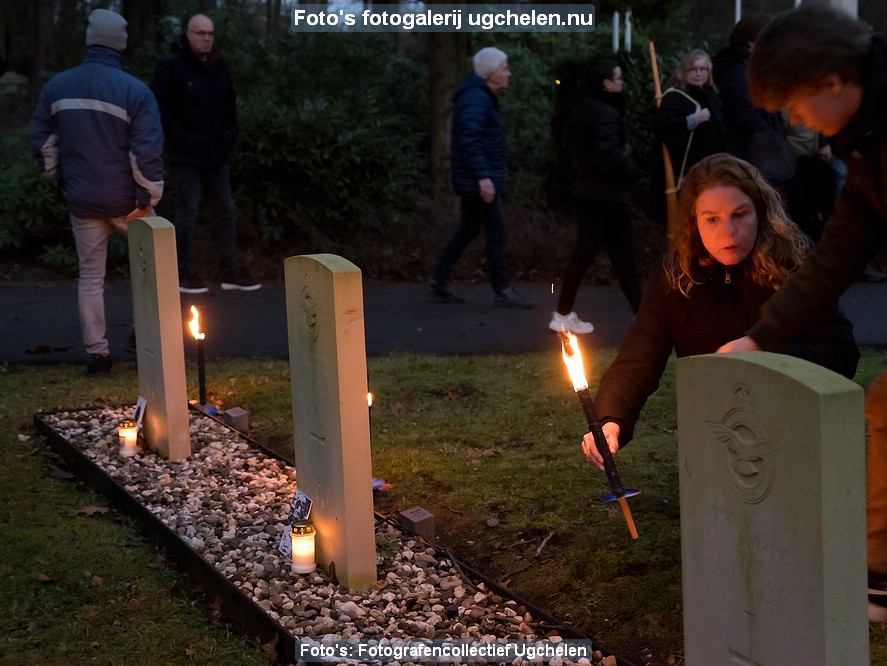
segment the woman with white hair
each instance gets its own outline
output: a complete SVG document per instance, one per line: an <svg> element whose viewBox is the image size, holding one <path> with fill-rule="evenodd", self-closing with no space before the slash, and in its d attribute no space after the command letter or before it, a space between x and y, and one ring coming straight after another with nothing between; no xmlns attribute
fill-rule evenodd
<svg viewBox="0 0 887 666"><path fill-rule="evenodd" d="M505 141L500 118L497 93L507 87L511 75L506 54L495 47L486 47L477 52L473 59L475 73L463 80L455 90L452 123L451 173L454 192L461 197L460 226L443 250L427 287L432 298L441 302L462 303L463 299L450 291L448 285L452 269L465 249L479 233L482 225L486 233L487 270L494 293L494 304L515 307L533 307L533 301L519 294L510 286L505 259L506 229L500 202L505 186Z"/></svg>

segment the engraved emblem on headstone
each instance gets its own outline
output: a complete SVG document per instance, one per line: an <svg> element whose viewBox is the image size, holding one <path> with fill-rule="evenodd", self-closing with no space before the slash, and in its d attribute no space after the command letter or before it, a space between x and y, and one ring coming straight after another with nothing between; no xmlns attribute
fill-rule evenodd
<svg viewBox="0 0 887 666"><path fill-rule="evenodd" d="M301 292L300 303L304 318L304 322L309 334L309 338L312 343L317 342L319 336L317 322L317 302L314 294L313 285L307 280Z"/></svg>
<svg viewBox="0 0 887 666"><path fill-rule="evenodd" d="M734 387L733 394L737 406L728 410L720 422L708 421L707 424L720 443L725 447L724 452L727 459L727 469L731 479L735 493L740 500L749 504L755 504L766 498L772 486L774 469L769 457L776 449L776 445L768 438L759 418L753 411L753 402L749 389L741 382Z"/></svg>

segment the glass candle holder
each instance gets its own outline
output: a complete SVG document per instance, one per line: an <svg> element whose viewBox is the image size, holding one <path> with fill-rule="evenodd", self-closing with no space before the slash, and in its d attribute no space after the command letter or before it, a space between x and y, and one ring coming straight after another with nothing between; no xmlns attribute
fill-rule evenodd
<svg viewBox="0 0 887 666"><path fill-rule="evenodd" d="M316 571L315 550L315 541L316 531L310 520L302 520L293 522L290 533L292 542L291 550L292 554L292 568L295 573L306 574Z"/></svg>
<svg viewBox="0 0 887 666"><path fill-rule="evenodd" d="M135 455L137 451L137 446L138 426L136 422L131 420L123 420L118 423L119 454L123 457L130 457Z"/></svg>

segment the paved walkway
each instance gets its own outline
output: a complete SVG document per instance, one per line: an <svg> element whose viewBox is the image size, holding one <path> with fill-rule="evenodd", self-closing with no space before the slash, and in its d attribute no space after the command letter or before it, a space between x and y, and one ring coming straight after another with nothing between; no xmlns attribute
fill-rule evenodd
<svg viewBox="0 0 887 666"><path fill-rule="evenodd" d="M513 309L492 306L492 292L487 284L455 284L452 289L468 301L458 305L433 302L427 296L423 284L369 282L364 285L365 324L367 355L376 356L398 351L443 354L516 353L557 349L558 342L546 327L557 298L550 284L515 284L516 289L536 300L536 309ZM76 301L76 282L0 283L0 362L19 363L83 362L85 358L81 340ZM288 358L284 283L266 283L259 292L224 292L216 287L207 294L195 296L182 295L183 322L190 317L185 313L192 303L200 309L207 357L263 357ZM596 329L587 339L589 345L617 347L632 320L632 312L617 286L583 286L577 301L577 311L595 324ZM841 305L854 324L858 342L862 346L887 347L887 284L856 283L846 294ZM114 358L126 359L124 348L131 328L130 285L121 281L107 286L108 333Z"/></svg>

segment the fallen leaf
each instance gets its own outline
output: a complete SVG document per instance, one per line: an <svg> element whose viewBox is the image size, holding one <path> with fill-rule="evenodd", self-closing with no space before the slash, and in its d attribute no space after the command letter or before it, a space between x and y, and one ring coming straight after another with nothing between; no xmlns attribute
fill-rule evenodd
<svg viewBox="0 0 887 666"><path fill-rule="evenodd" d="M187 647L185 650L185 654L187 658L192 658L196 655L196 651L195 649L191 647Z"/></svg>
<svg viewBox="0 0 887 666"><path fill-rule="evenodd" d="M97 576L93 576L91 580L91 585L94 586L98 586L102 585L104 581L101 577Z"/></svg>
<svg viewBox="0 0 887 666"><path fill-rule="evenodd" d="M30 440L32 436L23 434L18 434L18 441L22 442L26 442Z"/></svg>
<svg viewBox="0 0 887 666"><path fill-rule="evenodd" d="M489 518L486 523L488 527L493 528L494 528L500 525L500 521L496 518Z"/></svg>
<svg viewBox="0 0 887 666"><path fill-rule="evenodd" d="M51 465L49 469L50 475L56 478L65 480L69 480L75 478L74 475L56 466Z"/></svg>
<svg viewBox="0 0 887 666"><path fill-rule="evenodd" d="M93 641L90 643L90 647L94 649L98 649L100 647L100 643L97 641Z"/></svg>
<svg viewBox="0 0 887 666"><path fill-rule="evenodd" d="M141 606L139 599L134 598L129 600L124 604L124 608L129 611L135 612L140 610Z"/></svg>
<svg viewBox="0 0 887 666"><path fill-rule="evenodd" d="M97 513L100 514L105 514L110 510L106 507L86 506L75 510L69 513L70 516L74 516L82 514L84 515L91 516Z"/></svg>
<svg viewBox="0 0 887 666"><path fill-rule="evenodd" d="M148 568L161 569L167 569L167 558L163 555L158 553L152 560L147 563Z"/></svg>
<svg viewBox="0 0 887 666"><path fill-rule="evenodd" d="M267 643L262 644L260 643L262 652L271 663L276 663L278 658L277 649L278 637L276 634L273 639Z"/></svg>
<svg viewBox="0 0 887 666"><path fill-rule="evenodd" d="M42 583L50 584L51 583L55 583L56 581L55 579L47 575L42 573L37 573L37 580Z"/></svg>

